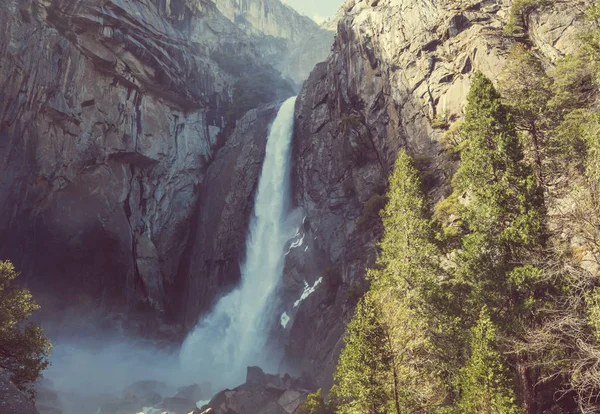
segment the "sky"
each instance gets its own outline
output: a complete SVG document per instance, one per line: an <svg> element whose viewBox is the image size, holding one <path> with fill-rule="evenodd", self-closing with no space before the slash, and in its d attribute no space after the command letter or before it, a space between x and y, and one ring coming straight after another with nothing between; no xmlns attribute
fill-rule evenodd
<svg viewBox="0 0 600 414"><path fill-rule="evenodd" d="M312 18L319 23L320 23L329 18L334 16L344 0L281 0L285 3L293 7L301 13Z"/></svg>

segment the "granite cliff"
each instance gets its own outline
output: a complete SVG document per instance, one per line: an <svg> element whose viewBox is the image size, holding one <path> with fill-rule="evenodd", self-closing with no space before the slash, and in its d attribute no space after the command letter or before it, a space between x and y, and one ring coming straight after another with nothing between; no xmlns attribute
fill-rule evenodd
<svg viewBox="0 0 600 414"><path fill-rule="evenodd" d="M191 325L223 288L236 282L239 276L238 263L264 148L264 141L277 101L293 94L292 89L262 57L255 41L222 14L212 2L203 0L122 0L116 1L76 0L7 1L0 22L5 39L0 46L0 256L12 259L48 310L87 303L92 310L99 304L106 309L159 315L172 324L187 320ZM269 80L266 105L244 116L244 112L262 104L260 99L241 98L238 90L258 76ZM219 222L226 213L228 230L213 234L210 226L197 231L194 225ZM218 181L205 180L224 163L244 177L219 175ZM199 249L209 256L195 257L204 264L196 269L188 258ZM220 211L225 199L236 215ZM203 274L204 267L227 269ZM210 240L196 236L196 232L212 235ZM184 295L194 285L202 288ZM192 238L203 246L193 246Z"/></svg>
<svg viewBox="0 0 600 414"><path fill-rule="evenodd" d="M276 1L191 0L7 0L0 27L7 36L0 43L0 258L11 258L45 305L64 308L66 302L150 315L162 325L193 325L219 294L236 283L268 128L282 99L294 93L282 77L298 82L329 50L330 33ZM508 0L346 0L340 15L335 42L327 60L314 67L297 100L293 156L293 201L305 216L295 239L290 242L284 279L280 288L282 322L274 336L286 346L285 368L304 373L318 385L330 384L344 329L359 295L366 289L365 268L374 263L381 230L376 212L398 150L403 146L415 157L433 200L447 194L448 180L456 166L443 153L440 142L448 126L461 119L466 96L475 69L496 80L514 38L503 32L512 2ZM523 31L547 66L576 48L588 0L561 0L523 15ZM275 82L266 102L239 102L238 91L258 74Z"/></svg>
<svg viewBox="0 0 600 414"><path fill-rule="evenodd" d="M365 268L374 263L377 251L376 243L381 234L376 205L386 187L386 181L399 148L404 147L414 156L423 175L426 187L435 201L448 194L448 182L456 166L444 154L440 142L448 127L461 119L472 76L477 69L493 80L498 77L514 37L504 33L512 2L508 0L427 1L397 0L349 0L344 3L335 43L327 61L317 65L300 93L296 108L296 131L294 139L294 191L296 204L305 210L306 218L300 235L309 244L288 258L284 284L291 291L302 291L305 279L309 286L323 278L317 289L294 310L294 316L288 325L287 364L315 379L316 384L330 386L337 356L341 349L344 326L351 316L357 299L366 288ZM588 1L566 0L554 2L524 15L521 39L531 38L532 46L548 67L558 58L577 49L579 42L577 35L585 25L584 14Z"/></svg>
<svg viewBox="0 0 600 414"><path fill-rule="evenodd" d="M329 54L334 37L334 30L330 27L321 27L311 19L300 14L279 0L212 0L220 11L230 20L251 37L257 45L263 59L279 69L283 76L291 80L299 86L305 81L317 62L324 61Z"/></svg>

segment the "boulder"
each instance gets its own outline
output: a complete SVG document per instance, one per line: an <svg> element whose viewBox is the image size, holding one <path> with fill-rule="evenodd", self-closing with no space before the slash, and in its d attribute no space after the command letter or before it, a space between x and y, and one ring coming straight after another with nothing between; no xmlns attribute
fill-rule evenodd
<svg viewBox="0 0 600 414"><path fill-rule="evenodd" d="M266 374L260 367L248 367L246 383L232 390L225 390L215 395L208 405L209 412L216 414L291 414L307 398L308 390L291 388L298 382L286 374L283 378L278 375Z"/></svg>

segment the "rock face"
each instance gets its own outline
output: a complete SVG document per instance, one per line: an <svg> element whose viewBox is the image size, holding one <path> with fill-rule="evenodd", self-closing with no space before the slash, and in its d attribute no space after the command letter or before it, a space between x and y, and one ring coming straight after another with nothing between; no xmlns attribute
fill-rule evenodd
<svg viewBox="0 0 600 414"><path fill-rule="evenodd" d="M10 376L7 371L0 369L0 412L4 414L39 414L32 401L19 390L10 380Z"/></svg>
<svg viewBox="0 0 600 414"><path fill-rule="evenodd" d="M262 57L281 71L285 77L290 79L300 86L306 80L316 63L324 61L328 56L334 40L334 31L329 27L321 27L311 19L300 14L279 0L212 0L220 11L240 28L253 38Z"/></svg>
<svg viewBox="0 0 600 414"><path fill-rule="evenodd" d="M217 10L209 0L26 0L7 0L0 17L0 27L5 35L0 47L0 257L12 259L43 303L45 292L59 307L69 302L153 312L180 320L188 297L180 298L176 290L194 279L200 293L194 297L194 312L203 307L196 302L216 296L219 288L236 280L236 274L219 273L220 283L190 266L186 254L190 253L188 239L197 232L192 223L199 221L200 194L207 194L206 174L214 158L243 163L232 167L237 172L248 160L230 155L232 146L263 145L267 127L274 114L273 107L253 113L236 125L228 117L234 83L242 77L262 71L278 76L262 62L249 38ZM246 204L258 176L254 170L245 173L242 189L221 188L211 202L219 204L228 194L240 215L227 223L230 231L245 234L248 211ZM216 256L201 259L211 264L240 251L235 241ZM221 211L203 212L203 217L218 220ZM290 95L291 87L275 91L282 98ZM261 151L256 147L250 156L260 163ZM233 61L224 62L217 57L229 55ZM231 64L241 67L234 75L230 69Z"/></svg>
<svg viewBox="0 0 600 414"><path fill-rule="evenodd" d="M259 34L280 38L294 42L300 41L306 37L306 32L318 28L318 26L313 20L308 17L301 15L293 9L277 0L212 0L223 14L227 18L250 31Z"/></svg>
<svg viewBox="0 0 600 414"><path fill-rule="evenodd" d="M296 128L293 145L295 202L306 211L304 232L311 245L302 253L288 256L284 286L295 287L298 296L305 287L297 276L308 263L321 263L320 268L310 270L303 275L310 285L323 276L323 283L301 304L288 326L287 365L311 375L320 385L329 386L337 357L341 349L344 323L350 319L357 297L365 288L365 268L372 264L376 256L376 241L381 234L376 212L368 210L385 190L386 181L400 148L404 147L414 156L433 200L438 199L448 190L448 180L455 167L444 155L439 142L448 125L461 119L473 72L478 69L493 80L498 77L513 39L503 33L512 1L504 0L427 1L399 0L346 0L332 54L326 62L318 65L301 91L296 105ZM549 64L577 47L577 34L584 25L583 12L588 1L569 0L554 3L528 16L526 28L537 52Z"/></svg>

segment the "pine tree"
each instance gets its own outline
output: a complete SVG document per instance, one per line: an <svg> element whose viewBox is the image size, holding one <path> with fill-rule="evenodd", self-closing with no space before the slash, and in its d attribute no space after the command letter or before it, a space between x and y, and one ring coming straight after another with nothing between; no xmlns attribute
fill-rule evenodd
<svg viewBox="0 0 600 414"><path fill-rule="evenodd" d="M534 322L539 306L550 287L543 283L543 272L534 265L545 241L545 213L542 193L530 167L526 164L515 121L510 110L503 103L491 81L479 72L474 76L462 129L463 137L460 166L452 182L455 192L452 197L458 201L457 210L467 231L461 241L461 247L456 253L454 273L463 306L462 320L466 328L482 323L480 311L483 306L505 335L521 337ZM520 393L528 413L537 412L532 375L525 362L526 356L519 355L516 362Z"/></svg>
<svg viewBox="0 0 600 414"><path fill-rule="evenodd" d="M380 244L381 251L376 268L368 272L371 285L368 293L361 301L354 317L347 330L346 346L340 358L336 374L342 403L339 412L378 412L377 410L400 413L431 412L433 408L442 405L447 395L442 379L443 364L439 355L449 349L440 350L439 344L433 342L433 336L442 337L444 319L437 316L435 298L439 297L441 291L440 282L439 253L432 241L432 230L421 188L420 178L411 158L402 150L397 159L394 171L390 179L389 200L383 212L384 236ZM369 402L377 402L369 408Z"/></svg>
<svg viewBox="0 0 600 414"><path fill-rule="evenodd" d="M346 328L345 346L339 358L334 378L338 383L338 395L343 402L337 412L351 414L367 413L376 414L386 412L390 397L391 372L390 368L392 357L384 326L381 325L381 317L378 307L374 302L369 292L359 301L353 318Z"/></svg>
<svg viewBox="0 0 600 414"><path fill-rule="evenodd" d="M499 89L507 104L511 108L518 128L526 133L536 167L536 174L540 185L544 184L544 167L543 163L547 155L546 151L548 134L554 123L554 118L550 110L549 105L553 96L552 89L552 80L546 73L541 63L530 50L520 43L516 43L511 49L506 63L500 76Z"/></svg>
<svg viewBox="0 0 600 414"><path fill-rule="evenodd" d="M400 151L395 164L395 168L390 178L389 200L382 214L384 233L380 246L381 252L378 258L377 269L369 271L369 277L373 281L371 289L382 306L382 313L388 327L386 331L390 342L394 383L394 395L401 412L413 413L422 410L431 410L431 407L441 405L448 393L440 379L445 368L440 355L449 353L448 342L442 340L450 330L451 323L438 308L446 300L440 283L443 273L440 265L440 253L433 241L433 232L418 172L411 157L404 151ZM433 340L434 335L439 341Z"/></svg>
<svg viewBox="0 0 600 414"><path fill-rule="evenodd" d="M458 255L456 276L468 290L468 310L480 309L485 303L492 314L501 315L510 324L518 314L514 308L519 286L510 286L509 280L511 272L520 265L526 255L542 243L544 236L544 211L542 206L541 193L530 170L523 161L523 153L513 118L489 79L480 73L476 73L469 95L463 130L465 145L461 155L461 164L453 180L453 185L461 204L459 211L462 219L468 230L462 241L462 249ZM475 312L472 316L473 322L478 316Z"/></svg>
<svg viewBox="0 0 600 414"><path fill-rule="evenodd" d="M299 406L295 413L298 414L329 414L322 394L322 389L318 389L315 393L312 393L307 396L307 400Z"/></svg>
<svg viewBox="0 0 600 414"><path fill-rule="evenodd" d="M465 366L460 373L460 397L458 406L461 413L496 414L516 414L518 411L508 371L504 367L501 354L497 350L497 331L485 306L481 310L477 324L471 330L471 354Z"/></svg>

